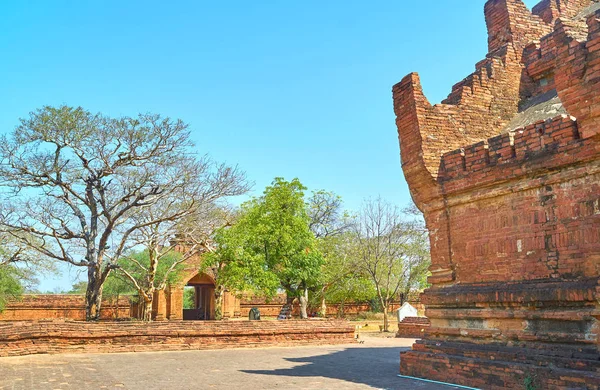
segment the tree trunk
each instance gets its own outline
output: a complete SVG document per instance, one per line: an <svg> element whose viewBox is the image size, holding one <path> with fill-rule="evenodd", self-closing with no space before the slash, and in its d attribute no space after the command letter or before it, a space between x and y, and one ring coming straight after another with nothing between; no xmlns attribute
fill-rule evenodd
<svg viewBox="0 0 600 390"><path fill-rule="evenodd" d="M95 267L88 267L88 283L86 291L86 321L96 321L100 319L100 314L102 298L102 292L101 273L99 269Z"/></svg>
<svg viewBox="0 0 600 390"><path fill-rule="evenodd" d="M308 319L307 306L308 308L308 290L305 286L303 290L303 294L299 297L300 305L300 311L301 319Z"/></svg>
<svg viewBox="0 0 600 390"><path fill-rule="evenodd" d="M388 312L388 308L386 304L383 305L384 323L384 332L388 332L389 331Z"/></svg>
<svg viewBox="0 0 600 390"><path fill-rule="evenodd" d="M292 316L293 305L294 297L291 297L289 292L287 292L286 295L286 302L283 306L280 312L279 316L285 316L285 318L290 319Z"/></svg>
<svg viewBox="0 0 600 390"><path fill-rule="evenodd" d="M152 298L149 299L145 296L143 306L144 304L143 311L143 321L149 322L152 321Z"/></svg>
<svg viewBox="0 0 600 390"><path fill-rule="evenodd" d="M338 309L338 318L345 318L345 299L343 299L340 303Z"/></svg>
<svg viewBox="0 0 600 390"><path fill-rule="evenodd" d="M143 321L150 322L152 321L152 310L154 294L157 290L153 288L151 288L145 291L142 290L138 291L138 295L142 297L143 300L142 305L142 314L141 318Z"/></svg>
<svg viewBox="0 0 600 390"><path fill-rule="evenodd" d="M215 320L222 320L223 318L223 295L224 291L223 287L219 286L215 288Z"/></svg>

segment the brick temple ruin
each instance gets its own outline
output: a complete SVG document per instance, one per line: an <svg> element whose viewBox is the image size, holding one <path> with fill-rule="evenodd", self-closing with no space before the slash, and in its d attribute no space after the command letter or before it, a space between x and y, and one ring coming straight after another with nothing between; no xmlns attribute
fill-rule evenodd
<svg viewBox="0 0 600 390"><path fill-rule="evenodd" d="M600 2L588 0L544 0L530 11L521 0L489 0L485 6L489 52L485 59L476 64L476 71L453 87L447 99L433 107L424 96L418 74L407 75L393 90L403 169L414 201L424 213L430 236L432 259L431 287L421 296L432 326L425 332L426 336L401 356L401 374L489 389L517 388L560 389L600 388L600 114Z"/></svg>

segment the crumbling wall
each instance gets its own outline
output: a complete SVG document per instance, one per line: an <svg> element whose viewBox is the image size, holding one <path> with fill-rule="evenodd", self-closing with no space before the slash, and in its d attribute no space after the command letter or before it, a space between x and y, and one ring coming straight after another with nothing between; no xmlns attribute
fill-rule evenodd
<svg viewBox="0 0 600 390"><path fill-rule="evenodd" d="M92 323L88 322L58 321L0 322L0 357L37 354L134 352L196 350L229 348L332 344L346 344L354 341L354 328L350 323L343 321L293 321L205 321L199 322L169 321L145 323L141 322L128 322L120 323L108 322Z"/></svg>

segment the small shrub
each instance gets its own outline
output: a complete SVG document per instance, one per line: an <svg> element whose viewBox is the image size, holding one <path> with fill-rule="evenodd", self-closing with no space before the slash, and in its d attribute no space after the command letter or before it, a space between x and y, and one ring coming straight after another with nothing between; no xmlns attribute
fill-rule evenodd
<svg viewBox="0 0 600 390"><path fill-rule="evenodd" d="M524 386L525 390L537 390L537 388L535 385L535 380L531 376L527 376L524 381Z"/></svg>

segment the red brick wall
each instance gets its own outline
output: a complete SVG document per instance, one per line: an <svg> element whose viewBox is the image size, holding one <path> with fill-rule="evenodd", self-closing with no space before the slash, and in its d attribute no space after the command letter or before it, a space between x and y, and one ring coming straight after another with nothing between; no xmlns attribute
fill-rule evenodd
<svg viewBox="0 0 600 390"><path fill-rule="evenodd" d="M282 304L276 303L261 303L249 304L241 303L241 315L243 318L247 318L251 308L256 307L259 309L262 316L277 316L281 310ZM343 312L345 316L351 316L356 315L362 312L367 312L371 311L371 305L364 303L348 303L344 305ZM340 313L341 304L327 304L327 316L331 317L336 316ZM292 315L296 317L300 315L300 308L297 302L294 302ZM399 309L399 305L395 304L390 306L391 311ZM310 310L318 312L321 308L311 308Z"/></svg>
<svg viewBox="0 0 600 390"><path fill-rule="evenodd" d="M36 320L41 319L62 319L85 320L85 297L78 295L39 295L24 295L22 299L9 302L4 311L0 313L0 321ZM120 297L118 304L110 300L106 300L101 311L101 319L128 318L132 317L130 300L126 297Z"/></svg>
<svg viewBox="0 0 600 390"><path fill-rule="evenodd" d="M117 323L109 322L98 323L46 321L18 322L0 322L0 356L17 356L46 353L82 353L193 350L226 348L231 347L258 347L290 345L351 343L354 339L354 327L345 321L322 321L318 320L300 321L214 321L192 322L173 321L148 323L132 322Z"/></svg>
<svg viewBox="0 0 600 390"><path fill-rule="evenodd" d="M254 307L258 308L262 316L278 316L281 309L285 301L285 295L281 294L268 301L262 297L245 296L240 300L241 318L247 318L250 310ZM362 312L369 312L372 310L370 304L366 303L357 303L352 302L343 304L343 310L344 316L354 316ZM335 304L327 303L327 317L336 317L340 312L342 304ZM292 315L296 317L300 317L300 309L298 300L293 301L293 308ZM388 310L391 314L401 306L398 302L390 305ZM424 309L419 302L411 302L419 311ZM320 312L321 307L311 307L308 312Z"/></svg>
<svg viewBox="0 0 600 390"><path fill-rule="evenodd" d="M457 84L443 104L432 106L424 96L417 73L409 74L393 90L403 169L415 203L423 211L430 234L432 263L429 289L421 296L431 323L423 339L401 358L401 372L407 374L489 389L523 388L526 380L533 380L536 388L553 389L600 387L600 339L599 335L600 283L600 9L587 16L581 11L592 2L583 0L545 0L530 13L520 0L489 0L485 7L490 52L474 74ZM554 96L539 118L526 107L540 107Z"/></svg>
<svg viewBox="0 0 600 390"><path fill-rule="evenodd" d="M424 317L405 317L402 322L399 322L396 337L401 338L420 338L424 337L425 333L429 328L431 324L428 318Z"/></svg>

